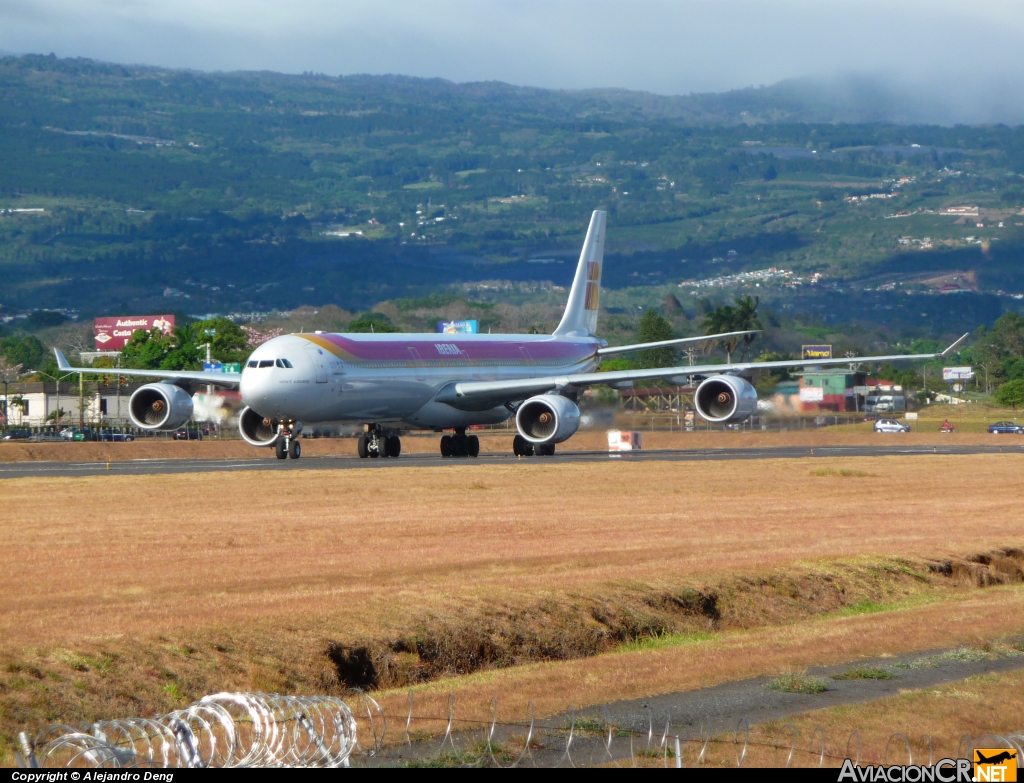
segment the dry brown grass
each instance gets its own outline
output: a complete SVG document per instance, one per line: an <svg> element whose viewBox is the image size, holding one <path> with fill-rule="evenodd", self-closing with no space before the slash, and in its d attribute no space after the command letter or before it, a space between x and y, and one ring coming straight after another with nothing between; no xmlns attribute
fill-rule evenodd
<svg viewBox="0 0 1024 783"><path fill-rule="evenodd" d="M997 456L849 459L840 467L877 474L880 478L840 480L808 476L808 468L841 466L828 460L570 465L524 464L360 471L18 479L3 482L5 514L0 527L0 631L6 644L43 644L99 635L159 633L211 624L239 625L264 620L310 627L329 620L353 634L380 630L411 617L553 592L586 592L613 583L700 584L725 574L754 574L796 562L870 555L960 555L1023 543L1018 497L1005 488L1018 485L1024 456Z"/></svg>
<svg viewBox="0 0 1024 783"><path fill-rule="evenodd" d="M717 596L724 617L684 609L680 630L711 619L719 633L706 642L489 671L421 686L426 699L457 689L461 703L483 705L498 692L504 709L523 712L531 698L543 714L582 704L688 688L867 655L940 647L1021 630L1021 590L1005 586L979 592L965 564L961 580L929 571L923 559L959 556L1024 544L1016 492L1024 456L988 456L684 463L510 464L459 463L437 468L28 479L0 482L5 511L0 528L0 734L48 720L162 710L210 690L226 688L312 692L336 689L338 673L327 653L337 643L481 633L481 655L504 629L558 633L575 615L592 632L605 609L627 630L670 604ZM834 612L866 600L881 614L841 617ZM835 478L828 468L867 473L869 477ZM417 656L397 651L394 666Z"/></svg>
<svg viewBox="0 0 1024 783"><path fill-rule="evenodd" d="M914 432L897 435L882 435L867 431L840 431L824 429L786 432L683 432L653 431L644 433L645 449L704 449L796 446L812 447L892 444L916 446L977 445L1013 446L1024 445L1024 438L1013 436L996 437L978 432L943 435L936 432ZM141 439L131 443L0 443L0 462L49 461L76 462L116 462L139 459L270 459L274 457L273 450L253 447L241 440L170 441L163 439ZM303 449L306 456L356 456L356 438L335 439L303 439ZM558 448L560 452L603 451L607 449L606 433L602 432L580 432ZM511 453L512 432L485 431L479 433L483 453ZM438 452L438 435L417 433L403 437L403 452L434 454Z"/></svg>

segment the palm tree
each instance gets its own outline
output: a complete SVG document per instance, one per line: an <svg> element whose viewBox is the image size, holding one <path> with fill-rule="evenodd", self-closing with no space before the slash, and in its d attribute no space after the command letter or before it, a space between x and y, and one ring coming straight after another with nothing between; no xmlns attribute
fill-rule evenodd
<svg viewBox="0 0 1024 783"><path fill-rule="evenodd" d="M751 330L760 330L762 326L756 312L760 298L744 295L734 300L735 306L723 305L713 310L704 317L701 325L706 334L712 334ZM731 355L742 343L745 357L750 345L757 336L753 334L730 337L722 340L722 346L727 355L727 362L731 363Z"/></svg>
<svg viewBox="0 0 1024 783"><path fill-rule="evenodd" d="M759 304L759 297L751 297L747 294L735 299L736 305L734 312L733 331L746 331L763 329L756 312ZM756 338L757 334L747 334L742 337L743 349L742 357L746 358L751 344Z"/></svg>

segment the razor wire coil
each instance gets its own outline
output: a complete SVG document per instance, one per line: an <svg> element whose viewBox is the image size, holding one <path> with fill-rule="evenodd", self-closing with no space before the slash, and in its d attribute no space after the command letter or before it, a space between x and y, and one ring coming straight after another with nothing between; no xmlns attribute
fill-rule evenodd
<svg viewBox="0 0 1024 783"><path fill-rule="evenodd" d="M353 752L375 753L379 743L367 751L357 744L357 724L352 710L342 698L323 696L313 697L255 693L217 693L184 708L158 717L99 721L83 727L56 725L42 729L30 743L25 737L21 743L27 757L21 759L28 766L51 768L91 767L106 768L161 767L167 768L288 767L346 767Z"/></svg>

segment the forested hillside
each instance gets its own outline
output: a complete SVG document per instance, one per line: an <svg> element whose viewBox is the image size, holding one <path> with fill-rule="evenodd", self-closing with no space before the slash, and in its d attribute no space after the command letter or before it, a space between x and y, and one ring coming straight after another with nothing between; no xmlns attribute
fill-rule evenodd
<svg viewBox="0 0 1024 783"><path fill-rule="evenodd" d="M691 314L747 286L788 316L827 322L864 320L940 332L994 321L1024 290L1021 261L1024 190L1024 129L1003 127L948 127L849 122L852 110L788 85L709 96L666 97L619 91L568 92L395 77L199 73L32 56L0 59L0 210L0 315L37 308L73 308L86 316L114 311L238 312L332 304L360 313L385 300L452 291L478 301L558 303L592 209L609 210L608 259L604 280L613 313L659 303L671 292ZM769 268L789 274L745 279L735 275ZM944 207L979 206L977 214L943 215ZM943 285L972 293L939 297Z"/></svg>

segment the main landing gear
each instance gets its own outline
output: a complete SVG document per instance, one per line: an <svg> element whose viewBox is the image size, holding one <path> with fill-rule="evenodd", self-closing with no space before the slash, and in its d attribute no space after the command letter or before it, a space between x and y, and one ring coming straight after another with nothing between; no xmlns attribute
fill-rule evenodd
<svg viewBox="0 0 1024 783"><path fill-rule="evenodd" d="M534 444L528 441L521 435L517 434L514 438L513 443L513 452L515 456L520 457L545 456L553 456L555 453L555 444Z"/></svg>
<svg viewBox="0 0 1024 783"><path fill-rule="evenodd" d="M370 425L368 431L359 437L357 449L359 458L376 458L383 457L398 458L401 452L401 441L399 435L388 434L377 425Z"/></svg>
<svg viewBox="0 0 1024 783"><path fill-rule="evenodd" d="M301 456L301 444L298 438L301 431L301 426L293 422L279 424L279 437L274 446L276 457L281 460L289 458L298 460Z"/></svg>
<svg viewBox="0 0 1024 783"><path fill-rule="evenodd" d="M440 452L442 457L478 457L480 449L479 437L475 436L467 436L465 428L457 428L454 435L443 435L440 441Z"/></svg>

